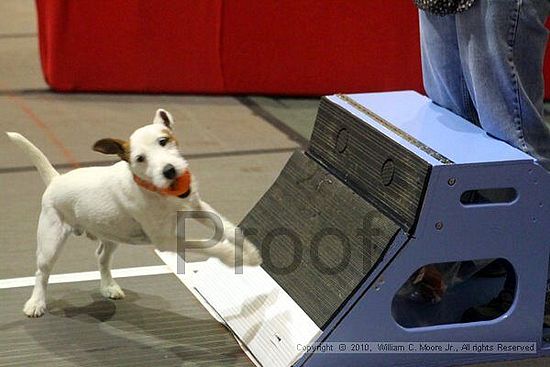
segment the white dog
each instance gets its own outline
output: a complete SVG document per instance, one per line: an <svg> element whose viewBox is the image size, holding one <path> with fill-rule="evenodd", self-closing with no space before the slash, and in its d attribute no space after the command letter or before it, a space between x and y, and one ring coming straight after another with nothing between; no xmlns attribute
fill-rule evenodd
<svg viewBox="0 0 550 367"><path fill-rule="evenodd" d="M178 210L192 210L214 213L221 219L223 239L217 246L202 249L206 253L219 258L227 265L235 264L235 226L218 214L206 203L200 199L197 189L197 180L190 174L187 161L182 157L172 131L174 118L167 111L160 109L156 112L153 123L138 129L130 137L129 141L108 138L97 141L93 147L96 151L107 154L116 154L123 160L111 166L79 168L60 176L42 152L19 133L7 133L10 139L28 154L47 187L43 195L37 234L37 264L36 281L32 295L23 308L23 312L30 317L41 317L46 309L46 289L50 272L68 235L86 233L90 238L100 240L97 251L99 270L101 275L100 290L102 295L114 299L124 298L124 293L111 276L110 265L113 253L119 243L136 244L152 244L162 251L174 251L176 247L176 218ZM260 265L261 258L255 246L244 239L242 251L244 265Z"/></svg>

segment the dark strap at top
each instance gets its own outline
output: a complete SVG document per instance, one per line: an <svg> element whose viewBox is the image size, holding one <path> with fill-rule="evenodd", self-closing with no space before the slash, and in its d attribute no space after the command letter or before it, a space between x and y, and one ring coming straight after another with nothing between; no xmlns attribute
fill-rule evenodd
<svg viewBox="0 0 550 367"><path fill-rule="evenodd" d="M416 6L420 9L427 12L437 15L443 16L457 13L462 12L470 8L474 4L476 0L413 0Z"/></svg>

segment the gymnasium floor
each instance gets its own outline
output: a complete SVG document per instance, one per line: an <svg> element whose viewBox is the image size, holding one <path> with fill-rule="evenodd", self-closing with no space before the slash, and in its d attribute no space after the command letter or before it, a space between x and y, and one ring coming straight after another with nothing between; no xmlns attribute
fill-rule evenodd
<svg viewBox="0 0 550 367"><path fill-rule="evenodd" d="M49 313L40 319L28 319L20 311L31 290L29 277L34 273L35 232L43 185L27 159L0 134L0 236L0 366L123 366L253 366L230 333L210 316L156 255L147 247L120 247L115 254L113 269L123 269L119 282L128 297L120 301L105 300L98 294L98 280L86 280L96 268L95 244L87 239L70 237L55 267L48 297ZM112 164L113 160L89 149L94 141L104 137L126 138L134 129L150 121L155 110L163 106L176 117L176 134L195 174L200 180L202 197L234 222L239 222L273 181L293 151L304 145L310 133L319 99L296 99L252 97L160 95L60 94L49 92L42 78L38 56L34 4L32 0L0 0L0 131L18 131L38 145L61 172L79 166ZM493 365L524 366L544 366L548 361L537 360Z"/></svg>

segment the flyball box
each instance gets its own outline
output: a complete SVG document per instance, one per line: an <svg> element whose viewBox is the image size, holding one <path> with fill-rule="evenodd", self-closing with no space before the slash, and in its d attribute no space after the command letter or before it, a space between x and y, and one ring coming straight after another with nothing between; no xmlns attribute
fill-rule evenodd
<svg viewBox="0 0 550 367"><path fill-rule="evenodd" d="M277 179L239 225L250 240L261 249L265 261L260 268L244 268L241 275L213 259L200 263L186 264L186 273L179 276L217 319L227 326L256 363L263 366L393 366L444 365L529 357L534 355L502 354L456 354L304 353L302 346L315 342L393 342L450 341L487 342L496 341L537 342L537 355L544 355L549 347L542 339L542 324L550 242L550 175L529 155L489 136L481 129L437 105L417 92L399 92L327 96L322 99L307 151L293 154ZM518 280L515 301L503 317L486 322L454 323L408 328L398 324L391 302L400 288L415 271L426 264L504 258L512 264ZM470 192L497 193L482 200L463 200Z"/></svg>

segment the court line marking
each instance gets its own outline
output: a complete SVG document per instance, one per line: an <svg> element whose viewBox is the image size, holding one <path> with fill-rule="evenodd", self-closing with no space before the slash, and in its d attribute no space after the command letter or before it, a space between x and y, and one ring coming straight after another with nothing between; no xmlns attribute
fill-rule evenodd
<svg viewBox="0 0 550 367"><path fill-rule="evenodd" d="M152 266L134 267L114 269L111 271L113 278L118 278L135 277L168 274L173 273L167 265L158 265L156 266ZM90 271L86 272L81 272L57 274L51 274L48 284L71 283L96 280L100 279L99 271ZM31 276L29 277L22 277L16 278L0 279L0 289L8 289L13 288L33 286L35 282L35 276Z"/></svg>
<svg viewBox="0 0 550 367"><path fill-rule="evenodd" d="M59 149L65 158L71 165L72 167L76 168L80 167L78 161L71 151L68 149L54 132L30 107L24 100L24 99L11 93L7 93L7 98L14 104L24 113L25 113L30 120L35 126L43 131L46 136L55 147Z"/></svg>
<svg viewBox="0 0 550 367"><path fill-rule="evenodd" d="M203 159L222 157L229 157L228 158L241 156L256 155L269 154L288 153L296 151L300 149L299 147L290 147L286 148L277 148L242 150L208 152L202 153L194 153L186 154L185 156L188 160ZM36 171L35 167L31 165L24 166L17 166L0 168L0 174L5 174L23 172L29 172ZM117 160L98 160L96 161L80 161L79 163L80 167L107 166L120 162ZM68 163L57 163L52 164L56 170L64 169L69 169L74 168L72 164Z"/></svg>
<svg viewBox="0 0 550 367"><path fill-rule="evenodd" d="M304 149L309 145L309 140L296 131L288 125L263 107L255 101L249 96L234 97L238 101L252 112L261 118L266 122L288 137L292 141L298 144L300 148Z"/></svg>

